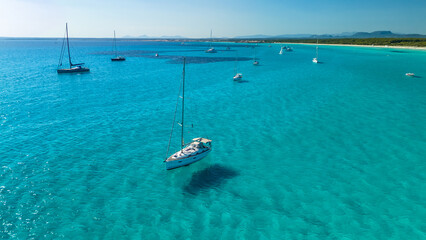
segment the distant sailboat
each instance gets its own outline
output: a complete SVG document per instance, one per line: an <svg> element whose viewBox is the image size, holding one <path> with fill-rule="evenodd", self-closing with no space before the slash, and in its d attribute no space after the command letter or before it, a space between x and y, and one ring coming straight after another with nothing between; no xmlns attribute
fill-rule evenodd
<svg viewBox="0 0 426 240"><path fill-rule="evenodd" d="M258 66L259 64L259 63L256 59L256 47L254 47L254 52L253 65Z"/></svg>
<svg viewBox="0 0 426 240"><path fill-rule="evenodd" d="M204 138L195 138L189 143L185 145L184 136L184 120L185 86L185 57L183 60L183 66L182 89L182 96L179 97L182 99L181 118L181 122L177 124L181 125L181 150L180 150L169 157L164 161L166 164L166 169L169 170L180 167L189 165L202 159L207 156L209 152L211 152L212 148L211 144L211 140ZM167 158L170 147L171 140L173 132L175 121L173 121L172 129L169 140L166 156ZM176 110L175 112L174 120L176 117ZM176 106L177 111L177 105Z"/></svg>
<svg viewBox="0 0 426 240"><path fill-rule="evenodd" d="M313 58L312 62L314 63L318 63L318 40L317 38L316 51L316 56L317 57Z"/></svg>
<svg viewBox="0 0 426 240"><path fill-rule="evenodd" d="M89 72L90 70L89 68L83 67L84 63L80 63L74 64L71 62L70 49L69 44L68 29L67 22L66 25L66 37L64 37L64 40L62 46L60 58L58 66L57 73L74 73ZM62 61L64 56L65 50L65 38L66 40L66 41L68 52L69 68L58 68L62 66Z"/></svg>
<svg viewBox="0 0 426 240"><path fill-rule="evenodd" d="M286 47L284 46L282 46L280 50L279 54L282 55L284 50L285 50Z"/></svg>
<svg viewBox="0 0 426 240"><path fill-rule="evenodd" d="M234 81L238 81L242 80L242 73L238 73L238 55L236 51L236 55L234 67L235 76L233 78Z"/></svg>
<svg viewBox="0 0 426 240"><path fill-rule="evenodd" d="M112 60L110 61L124 61L126 60L125 57L122 56L118 56L117 51L116 41L116 37L115 30L114 31L113 47L113 49L115 53L115 57L110 59Z"/></svg>
<svg viewBox="0 0 426 240"><path fill-rule="evenodd" d="M213 46L212 48L212 40L213 42L212 37L212 31L211 29L210 40L210 48L204 52L209 53L217 53L217 52Z"/></svg>

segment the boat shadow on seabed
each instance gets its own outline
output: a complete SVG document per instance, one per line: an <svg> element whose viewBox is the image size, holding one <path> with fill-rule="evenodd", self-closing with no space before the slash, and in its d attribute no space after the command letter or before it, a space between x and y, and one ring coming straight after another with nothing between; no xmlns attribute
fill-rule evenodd
<svg viewBox="0 0 426 240"><path fill-rule="evenodd" d="M184 187L184 192L192 195L196 195L204 191L208 191L208 190L213 188L217 188L221 185L228 179L234 178L240 174L237 171L231 168L226 167L219 164L215 164L210 166L203 170L197 172L193 174L189 184Z"/></svg>

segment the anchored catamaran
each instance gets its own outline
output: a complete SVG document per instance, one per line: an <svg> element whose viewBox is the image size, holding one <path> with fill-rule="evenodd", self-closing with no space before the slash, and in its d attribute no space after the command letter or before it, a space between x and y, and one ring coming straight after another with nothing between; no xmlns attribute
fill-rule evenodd
<svg viewBox="0 0 426 240"><path fill-rule="evenodd" d="M72 73L89 72L90 70L89 68L83 67L84 63L80 63L74 64L71 62L70 50L68 32L68 27L66 22L66 37L64 37L64 40L62 46L61 53L58 66L57 73ZM64 56L65 50L65 38L68 51L69 68L60 68L62 65L62 61Z"/></svg>
<svg viewBox="0 0 426 240"><path fill-rule="evenodd" d="M198 161L202 159L207 156L212 149L211 143L212 141L206 138L194 138L191 142L186 144L184 140L184 122L185 84L185 57L183 60L183 67L182 90L182 96L180 97L182 100L181 118L181 122L177 124L181 125L181 150L180 150L169 157L164 161L166 164L166 169L169 170L180 167L189 165ZM176 111L175 111L174 119L168 145L166 156L167 157L169 152L171 140L173 133L174 125L176 117ZM177 110L177 105L176 106L176 110Z"/></svg>

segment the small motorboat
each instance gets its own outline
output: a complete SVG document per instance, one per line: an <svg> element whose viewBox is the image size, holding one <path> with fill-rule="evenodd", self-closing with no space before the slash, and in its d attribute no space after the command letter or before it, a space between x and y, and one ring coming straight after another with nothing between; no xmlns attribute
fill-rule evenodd
<svg viewBox="0 0 426 240"><path fill-rule="evenodd" d="M415 74L413 73L407 73L404 75L411 77L415 76Z"/></svg>
<svg viewBox="0 0 426 240"><path fill-rule="evenodd" d="M318 63L318 59L317 58L313 58L312 62L314 63Z"/></svg>
<svg viewBox="0 0 426 240"><path fill-rule="evenodd" d="M159 54L157 53L156 52L155 57L159 57Z"/></svg>

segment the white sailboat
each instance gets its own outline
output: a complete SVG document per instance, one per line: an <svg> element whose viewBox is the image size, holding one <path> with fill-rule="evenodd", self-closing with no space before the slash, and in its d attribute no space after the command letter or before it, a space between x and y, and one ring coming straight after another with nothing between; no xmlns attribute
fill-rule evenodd
<svg viewBox="0 0 426 240"><path fill-rule="evenodd" d="M237 69L238 65L238 54L236 51L236 56L234 66L235 77L234 75L233 79L234 81L238 81L242 80L242 73L238 73Z"/></svg>
<svg viewBox="0 0 426 240"><path fill-rule="evenodd" d="M258 66L259 65L259 61L256 60L256 47L254 47L254 52L253 65Z"/></svg>
<svg viewBox="0 0 426 240"><path fill-rule="evenodd" d="M317 57L313 58L312 62L314 63L318 63L318 40L317 38L316 52L316 56Z"/></svg>
<svg viewBox="0 0 426 240"><path fill-rule="evenodd" d="M121 56L118 56L117 51L116 38L115 29L114 31L113 47L113 48L115 55L115 57L110 59L112 60L110 61L124 61L126 60L125 57Z"/></svg>
<svg viewBox="0 0 426 240"><path fill-rule="evenodd" d="M183 67L182 90L182 96L180 97L182 100L181 118L181 122L177 124L181 125L181 150L173 154L164 161L166 164L166 169L169 170L183 166L187 166L200 160L207 156L212 149L211 140L204 138L195 138L189 143L185 143L184 138L184 115L185 77L185 57L183 60ZM169 152L172 135L177 111L176 110L168 145L166 156L167 157ZM177 110L177 104L175 109Z"/></svg>
<svg viewBox="0 0 426 240"><path fill-rule="evenodd" d="M285 50L285 46L282 46L280 50L279 54L282 55L284 50Z"/></svg>
<svg viewBox="0 0 426 240"><path fill-rule="evenodd" d="M212 37L212 31L211 29L210 40L210 48L204 52L209 53L216 53L217 52L213 46L212 48L212 40L213 42Z"/></svg>

